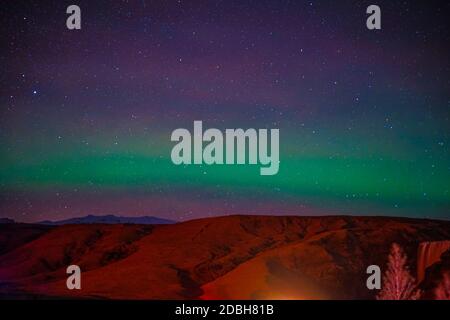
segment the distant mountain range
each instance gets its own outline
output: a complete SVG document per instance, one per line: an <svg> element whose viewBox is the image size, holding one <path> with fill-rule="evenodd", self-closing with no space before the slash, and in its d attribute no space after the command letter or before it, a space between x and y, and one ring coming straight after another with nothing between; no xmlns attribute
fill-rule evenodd
<svg viewBox="0 0 450 320"><path fill-rule="evenodd" d="M152 216L130 217L117 216L113 215L104 215L100 216L94 215L86 215L88 216L67 219L65 220L54 221L48 220L38 222L38 224L51 225L56 225L79 224L172 224L176 222L171 220L156 217Z"/></svg>
<svg viewBox="0 0 450 320"><path fill-rule="evenodd" d="M8 224L15 223L15 221L11 219L7 218L0 218L0 224Z"/></svg>

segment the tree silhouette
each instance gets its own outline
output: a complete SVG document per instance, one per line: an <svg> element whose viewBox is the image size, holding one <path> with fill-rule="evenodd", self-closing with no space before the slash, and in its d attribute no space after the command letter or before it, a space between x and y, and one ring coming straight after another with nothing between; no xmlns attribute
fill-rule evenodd
<svg viewBox="0 0 450 320"><path fill-rule="evenodd" d="M388 268L383 278L383 284L382 289L377 297L378 300L417 300L420 296L420 291L416 289L415 279L410 274L406 264L407 257L400 246L395 243L392 246L390 254L388 258Z"/></svg>

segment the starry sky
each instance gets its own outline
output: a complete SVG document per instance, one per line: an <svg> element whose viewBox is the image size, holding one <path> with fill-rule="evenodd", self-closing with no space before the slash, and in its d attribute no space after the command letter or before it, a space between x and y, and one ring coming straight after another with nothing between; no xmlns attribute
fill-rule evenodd
<svg viewBox="0 0 450 320"><path fill-rule="evenodd" d="M344 214L450 218L450 121L450 29L447 22L450 5L447 1L376 1L382 11L382 30L370 31L366 28L366 8L374 1L157 1L19 1L1 3L0 62L0 216L26 222L48 219L62 219L90 214L113 214L127 216L153 215L178 221L227 214L320 215ZM170 159L172 131L178 128L192 129L194 120L202 120L204 128L280 128L280 170L276 176L259 176L259 166L174 166ZM81 6L82 30L67 30L65 9L72 4Z"/></svg>

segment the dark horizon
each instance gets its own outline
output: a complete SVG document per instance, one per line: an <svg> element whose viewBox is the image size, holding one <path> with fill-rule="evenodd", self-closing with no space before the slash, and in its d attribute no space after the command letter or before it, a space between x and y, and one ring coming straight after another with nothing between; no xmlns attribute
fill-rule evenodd
<svg viewBox="0 0 450 320"><path fill-rule="evenodd" d="M354 215L350 214L322 215L299 215L293 214L287 215L279 214L281 215L259 214L227 214L216 216L202 216L187 220L173 220L162 218L159 216L152 215L134 216L124 216L108 214L100 214L96 215L88 214L90 215L79 216L61 220L48 220L26 221L17 220L7 217L0 217L0 219L7 219L20 224L44 224L49 222L53 223L68 220L84 218L92 216L93 217L105 217L112 216L118 218L154 218L171 221L174 223L181 223L196 220L230 217L242 217L246 216L251 217L281 217L316 218L330 218L334 217L339 218L339 217L343 218L347 217L354 218L375 218L386 219L393 218L391 219L420 220L449 221L450 219L445 217L441 218L430 218L424 217L404 216L378 215ZM53 225L57 227L57 224Z"/></svg>

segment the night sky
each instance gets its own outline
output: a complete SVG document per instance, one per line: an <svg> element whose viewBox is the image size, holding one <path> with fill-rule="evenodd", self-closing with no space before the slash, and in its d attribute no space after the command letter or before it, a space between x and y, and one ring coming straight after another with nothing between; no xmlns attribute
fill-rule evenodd
<svg viewBox="0 0 450 320"><path fill-rule="evenodd" d="M0 6L1 27L0 36L0 216L26 222L96 214L113 214L127 216L151 215L178 220L229 214L321 215L344 214L450 218L450 29L447 23L450 5L447 1L182 1L56 1L3 1ZM202 120L204 128L280 128L280 170L276 176L259 176L259 166L174 166L170 159L172 131L178 128L192 129L194 120ZM375 3L382 9L382 30L370 31L366 28L366 6ZM71 3L81 6L82 30L66 29L66 9Z"/></svg>

